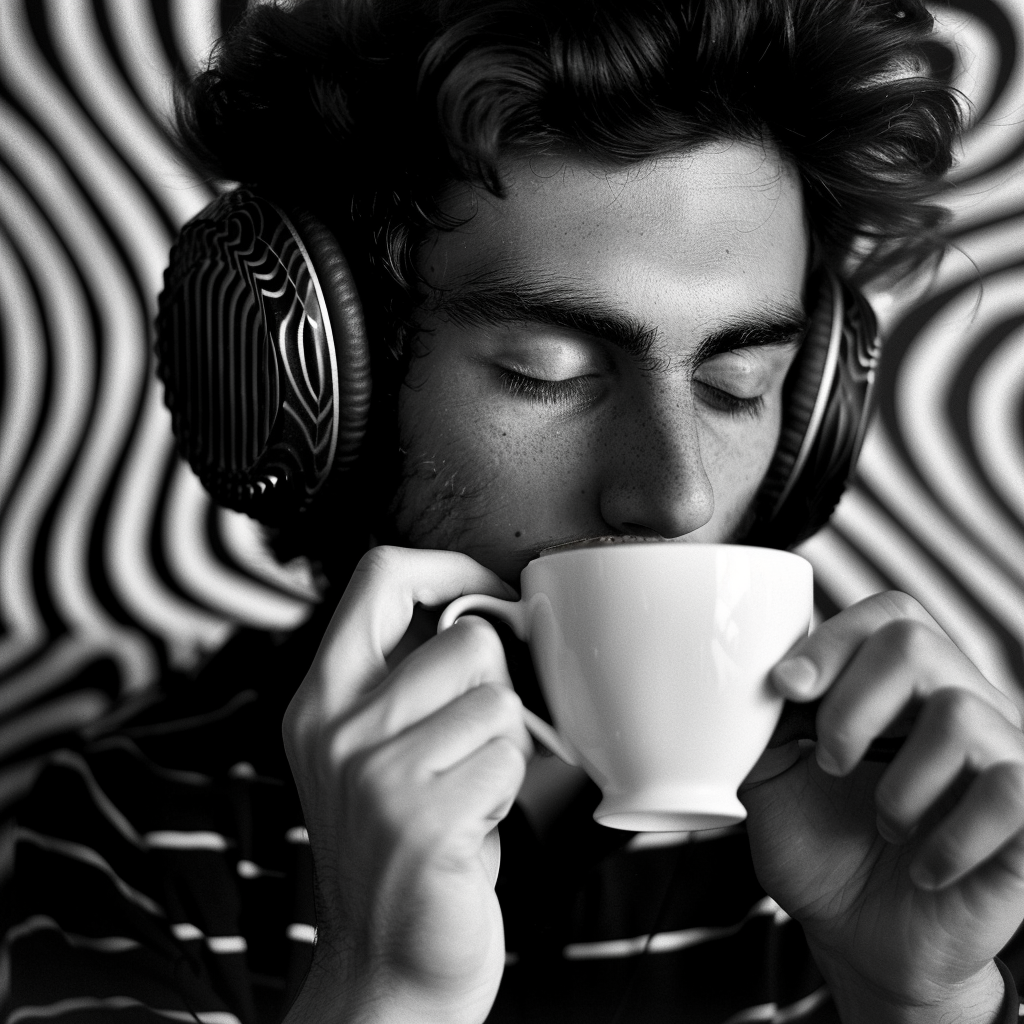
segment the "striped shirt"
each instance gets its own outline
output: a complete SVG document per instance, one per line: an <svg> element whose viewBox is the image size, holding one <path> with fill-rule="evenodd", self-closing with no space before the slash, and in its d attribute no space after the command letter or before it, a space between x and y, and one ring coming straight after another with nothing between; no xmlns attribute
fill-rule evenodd
<svg viewBox="0 0 1024 1024"><path fill-rule="evenodd" d="M285 644L259 634L240 635L189 685L179 685L115 732L56 751L18 815L15 868L0 905L0 923L6 936L0 957L0 1024L42 1020L131 1024L165 1020L214 1024L260 1024L280 1020L303 982L316 935L309 844L279 734L283 712L314 651L324 617L320 616ZM505 919L507 963L490 1024L580 1024L795 1022L833 1024L839 1019L799 928L757 885L743 828L670 837L605 829L591 820L598 793L591 787L581 793L542 842L516 807L501 826L502 861L497 888ZM1019 980L1024 966L1024 942L1004 950L1004 959ZM1016 994L1009 992L1001 1024L1017 1020Z"/></svg>

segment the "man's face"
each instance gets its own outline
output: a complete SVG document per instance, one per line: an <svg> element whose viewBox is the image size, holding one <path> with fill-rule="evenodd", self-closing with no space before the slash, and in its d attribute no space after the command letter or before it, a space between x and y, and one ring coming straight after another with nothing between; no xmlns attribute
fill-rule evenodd
<svg viewBox="0 0 1024 1024"><path fill-rule="evenodd" d="M455 231L437 233L420 254L420 271L434 292L399 404L405 478L394 503L395 526L407 544L464 551L511 582L544 546L613 534L713 542L734 538L770 463L779 436L782 386L804 327L802 296L808 245L798 175L773 149L737 142L725 142L620 170L603 169L571 159L544 157L510 162L504 175L509 193L503 201L468 186L449 197L448 211L467 222Z"/></svg>

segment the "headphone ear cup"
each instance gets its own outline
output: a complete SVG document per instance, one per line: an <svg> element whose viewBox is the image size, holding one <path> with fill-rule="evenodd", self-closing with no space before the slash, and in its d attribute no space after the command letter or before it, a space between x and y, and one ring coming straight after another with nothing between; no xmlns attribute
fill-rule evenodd
<svg viewBox="0 0 1024 1024"><path fill-rule="evenodd" d="M325 323L330 324L338 370L338 398L334 414L338 429L337 447L332 467L334 471L349 467L358 458L369 418L372 386L371 362L362 307L351 269L338 243L328 228L305 211L296 210L291 213L292 221L305 245L307 253L320 284Z"/></svg>
<svg viewBox="0 0 1024 1024"><path fill-rule="evenodd" d="M178 447L218 504L243 511L268 524L278 524L309 505L332 471L350 465L358 455L369 415L371 372L364 322L353 278L338 244L327 228L300 210L290 214L251 190L240 188L222 196L185 225L171 253L157 318L157 373L163 382Z"/></svg>
<svg viewBox="0 0 1024 1024"><path fill-rule="evenodd" d="M826 523L839 500L854 469L869 418L874 376L880 351L876 319L865 297L827 271L813 286L809 330L786 380L783 397L783 421L776 453L756 500L756 519L746 538L748 543L789 549L814 533Z"/></svg>

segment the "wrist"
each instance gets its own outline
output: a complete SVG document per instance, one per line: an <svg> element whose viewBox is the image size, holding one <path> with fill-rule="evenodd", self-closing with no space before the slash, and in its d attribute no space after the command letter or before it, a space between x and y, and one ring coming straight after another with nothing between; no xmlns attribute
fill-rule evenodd
<svg viewBox="0 0 1024 1024"><path fill-rule="evenodd" d="M425 991L421 985L406 984L380 970L375 971L363 965L357 971L346 959L330 955L325 951L319 957L316 952L299 994L281 1024L483 1024L493 1001L493 993L486 999L446 998L438 993Z"/></svg>
<svg viewBox="0 0 1024 1024"><path fill-rule="evenodd" d="M954 985L935 985L927 996L907 997L883 989L855 972L819 963L843 1024L933 1024L937 1021L949 1020L962 1024L1002 1024L1004 999L1006 990L1002 975L993 960L971 977Z"/></svg>

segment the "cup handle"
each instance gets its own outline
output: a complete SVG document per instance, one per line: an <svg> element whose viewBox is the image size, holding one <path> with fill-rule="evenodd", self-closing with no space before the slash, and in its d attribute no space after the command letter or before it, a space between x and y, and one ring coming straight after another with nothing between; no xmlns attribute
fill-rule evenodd
<svg viewBox="0 0 1024 1024"><path fill-rule="evenodd" d="M462 615L477 611L493 615L511 627L518 639L526 643L529 638L529 624L524 601L508 601L486 595L465 595L450 603L442 614L438 627L439 634L455 623ZM562 739L552 726L524 706L522 710L524 723L534 738L569 765L579 766L579 759L567 742Z"/></svg>

